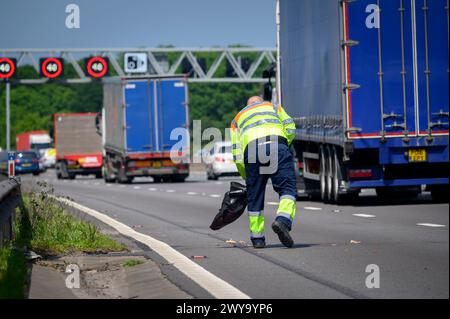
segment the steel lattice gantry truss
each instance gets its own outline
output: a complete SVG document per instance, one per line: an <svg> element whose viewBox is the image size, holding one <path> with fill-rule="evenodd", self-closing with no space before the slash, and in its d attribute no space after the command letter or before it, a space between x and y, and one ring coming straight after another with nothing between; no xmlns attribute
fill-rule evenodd
<svg viewBox="0 0 450 319"><path fill-rule="evenodd" d="M39 58L44 57L60 57L65 59L66 68L70 65L74 71L68 78L67 73L62 81L68 83L87 83L93 80L85 74L79 61L86 57L93 56L100 56L109 58L110 75L127 76L172 76L178 74L187 74L190 82L218 83L223 82L248 83L257 83L267 81L261 77L263 70L276 62L276 49L270 48L256 48L241 47L237 48L119 48L107 49L103 48L89 49L0 49L0 57L12 57L17 59L17 66L30 65L35 69L37 75L32 78L23 78L17 77L12 81L23 84L37 84L46 83L48 79L39 77ZM123 57L125 53L146 53L147 57L148 73L132 74L125 73L123 65Z"/></svg>

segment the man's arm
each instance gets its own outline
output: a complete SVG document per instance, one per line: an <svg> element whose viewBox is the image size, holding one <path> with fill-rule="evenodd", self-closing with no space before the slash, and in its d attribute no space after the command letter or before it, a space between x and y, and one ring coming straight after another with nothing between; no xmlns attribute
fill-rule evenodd
<svg viewBox="0 0 450 319"><path fill-rule="evenodd" d="M282 123L288 140L288 144L291 145L296 135L296 126L294 121L286 112L280 105L277 108L277 112L280 120Z"/></svg>
<svg viewBox="0 0 450 319"><path fill-rule="evenodd" d="M244 180L246 180L245 166L244 163L243 154L241 149L239 132L237 126L237 125L234 121L231 125L231 134L232 150L233 160L236 165L237 168L239 173Z"/></svg>

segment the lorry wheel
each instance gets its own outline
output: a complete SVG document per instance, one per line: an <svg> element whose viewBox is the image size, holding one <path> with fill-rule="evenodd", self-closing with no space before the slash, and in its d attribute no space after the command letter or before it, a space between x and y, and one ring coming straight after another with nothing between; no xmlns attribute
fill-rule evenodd
<svg viewBox="0 0 450 319"><path fill-rule="evenodd" d="M320 194L321 200L325 203L327 203L328 199L327 189L328 191L327 182L327 172L326 167L327 169L326 159L325 148L321 146L320 157L320 174L319 172L320 180Z"/></svg>
<svg viewBox="0 0 450 319"><path fill-rule="evenodd" d="M449 201L449 194L448 196L449 187L444 187L440 188L437 188L431 189L431 192L432 200L436 202L443 203L448 203Z"/></svg>
<svg viewBox="0 0 450 319"><path fill-rule="evenodd" d="M186 179L186 177L177 175L175 176L174 176L172 180L174 181L172 182L179 183L184 183Z"/></svg>
<svg viewBox="0 0 450 319"><path fill-rule="evenodd" d="M332 148L327 148L327 152L326 163L327 163L326 170L326 174L327 194L327 201L330 203L334 203L334 182L333 184L334 178L334 153Z"/></svg>
<svg viewBox="0 0 450 319"><path fill-rule="evenodd" d="M162 177L154 176L153 179L154 183L161 183L162 181Z"/></svg>
<svg viewBox="0 0 450 319"><path fill-rule="evenodd" d="M338 151L336 148L333 148L333 159L334 157L333 166L333 194L332 199L333 197L333 202L339 204L343 203L344 198L339 192L340 182L342 179L342 168Z"/></svg>
<svg viewBox="0 0 450 319"><path fill-rule="evenodd" d="M110 174L109 173L107 168L105 171L105 173L103 177L106 184L107 183L113 183L117 180L115 178L111 178Z"/></svg>
<svg viewBox="0 0 450 319"><path fill-rule="evenodd" d="M102 177L102 173L100 172L101 173L96 173L95 176L96 179L101 179Z"/></svg>
<svg viewBox="0 0 450 319"><path fill-rule="evenodd" d="M121 167L119 170L118 177L118 182L122 184L128 184L132 182L132 178L127 176L126 175L125 169Z"/></svg>
<svg viewBox="0 0 450 319"><path fill-rule="evenodd" d="M68 179L70 180L74 180L76 176L75 174L68 173Z"/></svg>

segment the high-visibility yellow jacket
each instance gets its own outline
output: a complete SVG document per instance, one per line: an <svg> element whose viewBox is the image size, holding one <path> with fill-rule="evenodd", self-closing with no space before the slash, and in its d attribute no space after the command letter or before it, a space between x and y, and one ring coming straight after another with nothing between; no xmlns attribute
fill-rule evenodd
<svg viewBox="0 0 450 319"><path fill-rule="evenodd" d="M296 128L294 121L285 111L280 105L276 106L269 102L263 102L250 105L241 110L234 119L231 124L231 140L233 145L232 152L235 163L241 176L246 179L244 160L244 153L247 146L251 141L268 136L280 136L286 138L289 145L294 141Z"/></svg>

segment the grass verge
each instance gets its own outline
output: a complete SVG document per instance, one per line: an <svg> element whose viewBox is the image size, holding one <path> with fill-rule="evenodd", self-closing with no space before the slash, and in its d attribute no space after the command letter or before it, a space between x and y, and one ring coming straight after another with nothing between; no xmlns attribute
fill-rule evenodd
<svg viewBox="0 0 450 319"><path fill-rule="evenodd" d="M144 263L144 261L135 259L131 259L126 261L121 265L124 267L133 267Z"/></svg>
<svg viewBox="0 0 450 319"><path fill-rule="evenodd" d="M100 232L96 226L87 222L75 218L65 212L61 204L57 202L49 196L50 192L46 189L46 185L40 185L43 189L38 193L23 194L23 204L17 209L14 230L14 241L8 246L0 249L0 298L24 298L26 294L26 287L30 273L30 267L24 255L26 250L31 250L43 256L49 256L73 253L102 253L118 251L124 251L126 247Z"/></svg>

